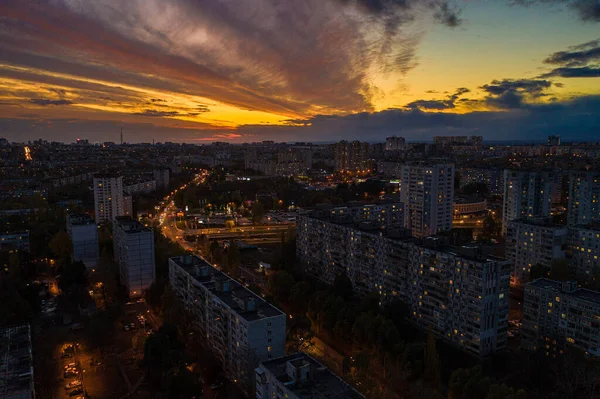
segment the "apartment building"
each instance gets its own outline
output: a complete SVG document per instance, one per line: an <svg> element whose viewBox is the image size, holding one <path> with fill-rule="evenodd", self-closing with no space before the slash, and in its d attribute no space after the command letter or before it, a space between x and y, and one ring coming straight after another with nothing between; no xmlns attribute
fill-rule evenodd
<svg viewBox="0 0 600 399"><path fill-rule="evenodd" d="M570 226L569 231L570 267L573 273L580 279L584 280L595 274L600 274L600 225L581 225L577 226Z"/></svg>
<svg viewBox="0 0 600 399"><path fill-rule="evenodd" d="M32 350L31 330L29 324L22 325L0 328L0 397L4 399L34 399L36 396L35 392Z"/></svg>
<svg viewBox="0 0 600 399"><path fill-rule="evenodd" d="M513 276L517 284L522 284L529 281L530 268L534 265L540 264L549 269L553 261L561 259L565 259L568 240L568 235L569 229L565 226L552 224L550 218L533 218L531 219L519 219L508 222L506 237L506 257L513 263Z"/></svg>
<svg viewBox="0 0 600 399"><path fill-rule="evenodd" d="M407 230L393 229L385 230L362 230L351 224L335 222L330 219L303 215L297 218L297 255L310 273L330 285L340 273L346 273L359 296L375 291L380 294L382 302L393 299L401 300L409 305L413 322L425 329L431 328L437 335L469 352L484 356L505 348L508 317L508 302L510 275L510 262L484 254L479 247L452 247L445 244L444 238L434 237L419 239L412 238Z"/></svg>
<svg viewBox="0 0 600 399"><path fill-rule="evenodd" d="M0 250L6 249L8 250L15 249L25 251L30 251L30 242L29 231L21 231L19 232L8 232L0 234Z"/></svg>
<svg viewBox="0 0 600 399"><path fill-rule="evenodd" d="M369 143L357 141L350 142L344 141L340 141L334 145L335 170L341 172L364 173L371 170L371 162L369 156Z"/></svg>
<svg viewBox="0 0 600 399"><path fill-rule="evenodd" d="M150 180L142 181L129 184L123 187L123 192L128 195L134 195L144 193L151 193L157 189L157 180L152 179Z"/></svg>
<svg viewBox="0 0 600 399"><path fill-rule="evenodd" d="M124 215L123 206L123 177L119 175L103 174L94 175L93 181L95 210L95 218L97 225L106 222L112 222L116 217Z"/></svg>
<svg viewBox="0 0 600 399"><path fill-rule="evenodd" d="M600 292L577 288L577 282L573 281L562 282L541 278L526 284L523 306L522 344L524 348L531 350L543 350L548 355L554 355L562 353L566 347L574 347L592 356L600 356Z"/></svg>
<svg viewBox="0 0 600 399"><path fill-rule="evenodd" d="M506 230L509 222L515 219L549 216L552 203L552 188L554 180L554 172L519 171L506 169L504 173L503 227L503 234L506 234Z"/></svg>
<svg viewBox="0 0 600 399"><path fill-rule="evenodd" d="M400 194L400 200L404 205L404 227L411 230L413 236L420 237L435 235L441 232L447 231L452 228L454 193L454 164L437 164L435 165L403 165L401 171Z"/></svg>
<svg viewBox="0 0 600 399"><path fill-rule="evenodd" d="M584 171L586 172L571 172L569 176L569 197L567 215L567 221L569 225L583 225L598 222L600 222L600 172Z"/></svg>
<svg viewBox="0 0 600 399"><path fill-rule="evenodd" d="M170 180L170 170L168 169L157 169L153 171L153 176L156 181L156 187L160 189L167 189L169 188Z"/></svg>
<svg viewBox="0 0 600 399"><path fill-rule="evenodd" d="M264 362L255 370L256 376L256 399L299 399L318 398L341 399L364 399L365 397L308 354L301 352Z"/></svg>
<svg viewBox="0 0 600 399"><path fill-rule="evenodd" d="M218 359L230 379L240 381L248 393L254 391L254 370L261 361L266 361L284 356L286 349L286 315L204 260L196 256L183 256L169 259L169 271L170 283L175 293L185 305L186 309L195 316L195 326L206 339L212 352Z"/></svg>
<svg viewBox="0 0 600 399"><path fill-rule="evenodd" d="M66 229L72 243L72 259L75 261L80 261L84 263L88 269L93 269L98 264L99 258L98 228L94 220L87 214L76 213L67 215Z"/></svg>
<svg viewBox="0 0 600 399"><path fill-rule="evenodd" d="M141 223L128 217L117 217L113 223L113 240L115 261L119 267L121 283L126 287L130 298L138 298L143 296L145 292L155 280L155 266L154 235L152 230L146 227Z"/></svg>
<svg viewBox="0 0 600 399"><path fill-rule="evenodd" d="M392 137L386 137L385 151L401 151L405 149L406 143L405 138L403 137L392 136Z"/></svg>
<svg viewBox="0 0 600 399"><path fill-rule="evenodd" d="M462 186L472 183L485 183L491 195L503 195L504 191L504 172L502 169L484 168L461 168L459 170L461 187Z"/></svg>

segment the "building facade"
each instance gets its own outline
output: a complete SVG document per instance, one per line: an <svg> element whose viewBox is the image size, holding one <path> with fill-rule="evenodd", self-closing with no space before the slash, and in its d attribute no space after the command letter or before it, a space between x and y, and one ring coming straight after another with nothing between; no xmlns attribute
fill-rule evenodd
<svg viewBox="0 0 600 399"><path fill-rule="evenodd" d="M460 184L463 186L472 183L485 183L491 195L504 195L504 172L502 169L482 168L462 168L459 170L460 178Z"/></svg>
<svg viewBox="0 0 600 399"><path fill-rule="evenodd" d="M119 265L120 277L121 283L127 288L127 292L130 298L136 298L143 297L144 293L154 281L155 277L155 265L154 236L153 231L139 222L128 217L118 217L113 223L113 240L115 261Z"/></svg>
<svg viewBox="0 0 600 399"><path fill-rule="evenodd" d="M99 258L98 228L94 220L88 214L70 214L67 216L66 229L72 243L72 259L75 261L80 261L84 263L88 269L93 269L98 264Z"/></svg>
<svg viewBox="0 0 600 399"><path fill-rule="evenodd" d="M580 279L585 280L594 275L600 274L600 226L596 225L581 225L579 226L570 226L569 231L570 267L572 272Z"/></svg>
<svg viewBox="0 0 600 399"><path fill-rule="evenodd" d="M567 221L569 225L584 225L586 224L600 222L600 173L587 171L585 172L571 172L569 176L569 195L567 215Z"/></svg>
<svg viewBox="0 0 600 399"><path fill-rule="evenodd" d="M284 356L286 349L286 315L249 290L202 259L196 256L183 256L169 259L169 271L170 283L176 295L194 317L195 327L206 339L212 352L219 360L225 372L230 379L240 381L247 391L254 391L254 370L261 361L266 361Z"/></svg>
<svg viewBox="0 0 600 399"><path fill-rule="evenodd" d="M116 175L101 175L95 175L93 179L95 210L95 219L97 224L100 224L104 222L112 222L116 217L124 215L123 206L123 177Z"/></svg>
<svg viewBox="0 0 600 399"><path fill-rule="evenodd" d="M156 184L157 188L162 189L167 189L169 188L170 180L170 170L168 169L158 169L153 171L153 176L156 181Z"/></svg>
<svg viewBox="0 0 600 399"><path fill-rule="evenodd" d="M577 281L556 281L544 278L540 278L526 285L523 306L522 346L530 350L542 350L548 355L561 354L567 347L575 347L587 354L594 356L600 356L600 292L577 288Z"/></svg>
<svg viewBox="0 0 600 399"><path fill-rule="evenodd" d="M502 228L505 234L509 222L516 219L537 217L550 215L552 196L552 184L554 181L554 172L519 171L506 169L504 173L503 225Z"/></svg>
<svg viewBox="0 0 600 399"><path fill-rule="evenodd" d="M340 172L363 173L370 171L372 165L369 156L369 143L357 141L350 142L344 141L340 141L334 145L335 170Z"/></svg>
<svg viewBox="0 0 600 399"><path fill-rule="evenodd" d="M382 302L398 298L409 306L413 322L427 330L431 328L438 336L459 346L466 351L483 356L505 348L508 317L508 300L510 277L510 262L482 254L477 247L451 247L444 244L442 239L434 237L417 240L411 237L406 230L365 231L348 224L334 222L329 219L301 215L297 219L297 255L308 272L324 282L332 284L338 275L345 273L352 283L355 291L362 296L374 291L379 294Z"/></svg>
<svg viewBox="0 0 600 399"><path fill-rule="evenodd" d="M402 151L405 149L406 143L405 138L403 137L392 136L392 137L386 137L385 151Z"/></svg>
<svg viewBox="0 0 600 399"><path fill-rule="evenodd" d="M31 333L31 329L29 324L0 328L0 365L2 366L0 370L0 397L3 399L35 399L36 395L35 391Z"/></svg>
<svg viewBox="0 0 600 399"><path fill-rule="evenodd" d="M319 398L342 399L364 399L365 397L308 354L301 352L264 362L256 369L256 399L296 399Z"/></svg>
<svg viewBox="0 0 600 399"><path fill-rule="evenodd" d="M418 165L403 165L401 171L400 194L401 201L404 205L404 227L411 230L413 236L420 237L433 235L450 230L452 226L454 195L454 164L437 164L428 166Z"/></svg>
<svg viewBox="0 0 600 399"><path fill-rule="evenodd" d="M139 182L123 186L123 192L128 195L134 195L142 193L146 193L147 194L152 192L157 189L157 180L154 179L150 180Z"/></svg>
<svg viewBox="0 0 600 399"><path fill-rule="evenodd" d="M538 219L521 219L508 222L506 237L506 257L513 263L513 276L518 284L522 284L528 282L531 267L538 264L550 269L553 261L563 259L565 259L568 240L568 228L565 226L552 224L548 218L540 218Z"/></svg>

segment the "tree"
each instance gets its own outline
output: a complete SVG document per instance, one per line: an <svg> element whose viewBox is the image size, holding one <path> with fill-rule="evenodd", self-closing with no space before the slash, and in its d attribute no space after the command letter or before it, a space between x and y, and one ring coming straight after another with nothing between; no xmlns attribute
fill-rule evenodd
<svg viewBox="0 0 600 399"><path fill-rule="evenodd" d="M255 200L252 204L252 219L254 224L257 224L262 223L263 219L265 215L265 209L263 205L260 201Z"/></svg>
<svg viewBox="0 0 600 399"><path fill-rule="evenodd" d="M290 296L290 292L295 283L293 276L289 273L285 271L281 271L272 274L269 278L269 289L270 293L276 297L280 301L284 302L288 301Z"/></svg>
<svg viewBox="0 0 600 399"><path fill-rule="evenodd" d="M71 240L67 233L63 229L55 234L49 242L49 246L53 254L57 257L61 259L66 259L70 257L72 252L72 245Z"/></svg>
<svg viewBox="0 0 600 399"><path fill-rule="evenodd" d="M239 270L241 260L240 259L240 252L236 243L238 242L232 241L227 249L227 264L228 270L231 275L236 276Z"/></svg>
<svg viewBox="0 0 600 399"><path fill-rule="evenodd" d="M73 291L72 287L77 285L86 287L87 283L87 271L86 267L84 263L80 261L73 262L68 262L63 265L60 270L59 287L62 291L66 292Z"/></svg>
<svg viewBox="0 0 600 399"><path fill-rule="evenodd" d="M482 236L485 238L491 238L496 237L500 234L501 228L499 221L494 218L492 214L488 214L488 216L484 219L483 224Z"/></svg>
<svg viewBox="0 0 600 399"><path fill-rule="evenodd" d="M565 259L558 259L551 262L550 278L554 280L563 281L574 280L575 278L569 267L568 261Z"/></svg>
<svg viewBox="0 0 600 399"><path fill-rule="evenodd" d="M436 339L432 331L429 331L427 339L427 343L425 351L425 369L424 373L425 380L431 384L433 388L440 392L442 387L441 378L441 364L438 352L436 346Z"/></svg>
<svg viewBox="0 0 600 399"><path fill-rule="evenodd" d="M532 281L539 278L544 278L549 276L549 269L539 263L536 264L532 266L531 265L530 272L529 281Z"/></svg>
<svg viewBox="0 0 600 399"><path fill-rule="evenodd" d="M332 294L339 296L344 299L347 300L353 297L354 293L352 283L351 281L345 272L337 275L335 279L331 290Z"/></svg>
<svg viewBox="0 0 600 399"><path fill-rule="evenodd" d="M307 298L310 298L312 291L312 289L309 283L305 281L300 281L293 286L291 290L290 300L293 306L297 309L303 313L305 313L307 309L308 303Z"/></svg>
<svg viewBox="0 0 600 399"><path fill-rule="evenodd" d="M480 195L485 196L489 195L489 191L487 186L485 183L479 182L475 182L464 185L462 188L462 192L465 194L470 195Z"/></svg>

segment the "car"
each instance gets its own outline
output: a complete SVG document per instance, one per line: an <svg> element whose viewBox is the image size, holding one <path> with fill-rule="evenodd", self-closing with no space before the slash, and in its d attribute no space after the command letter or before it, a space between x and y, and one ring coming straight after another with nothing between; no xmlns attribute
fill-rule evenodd
<svg viewBox="0 0 600 399"><path fill-rule="evenodd" d="M129 331L130 329L128 325L125 325L124 328L125 331Z"/></svg>
<svg viewBox="0 0 600 399"><path fill-rule="evenodd" d="M77 366L76 365L76 363L75 362L71 362L64 366L65 369L73 367Z"/></svg>
<svg viewBox="0 0 600 399"><path fill-rule="evenodd" d="M73 396L78 395L83 393L83 389L82 387L78 387L69 393L69 396Z"/></svg>
<svg viewBox="0 0 600 399"><path fill-rule="evenodd" d="M133 323L129 323L131 324L129 325L131 329L134 329L135 328L135 324L132 322Z"/></svg>
<svg viewBox="0 0 600 399"><path fill-rule="evenodd" d="M216 382L210 386L210 389L214 391L215 390L216 390L220 389L223 385L223 383L221 382Z"/></svg>
<svg viewBox="0 0 600 399"><path fill-rule="evenodd" d="M64 372L64 378L74 377L77 376L78 372L79 371L70 371L72 370Z"/></svg>
<svg viewBox="0 0 600 399"><path fill-rule="evenodd" d="M82 382L79 380L74 380L65 385L65 389L69 389L78 387L82 385Z"/></svg>
<svg viewBox="0 0 600 399"><path fill-rule="evenodd" d="M63 358L69 358L73 357L73 354L71 353L67 353L63 352L61 356Z"/></svg>

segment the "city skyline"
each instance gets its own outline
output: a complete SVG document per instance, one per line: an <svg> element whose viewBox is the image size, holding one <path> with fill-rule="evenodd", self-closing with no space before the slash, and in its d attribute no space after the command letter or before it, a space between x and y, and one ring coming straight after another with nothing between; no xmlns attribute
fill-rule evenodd
<svg viewBox="0 0 600 399"><path fill-rule="evenodd" d="M597 32L600 12L597 2L588 0L552 1L447 1L343 0L278 2L266 0L238 3L216 0L200 4L186 0L130 2L111 0L93 2L58 0L45 3L7 0L0 4L0 136L15 141L42 139L70 142L81 136L94 142L117 141L122 127L128 142L168 141L198 143L217 141L248 142L265 140L334 142L340 140L382 141L386 136L399 135L410 141L429 141L434 135L483 135L486 139L543 141L549 134L559 134L564 140L597 141L600 137L600 123L595 117L600 109L600 40Z"/></svg>

